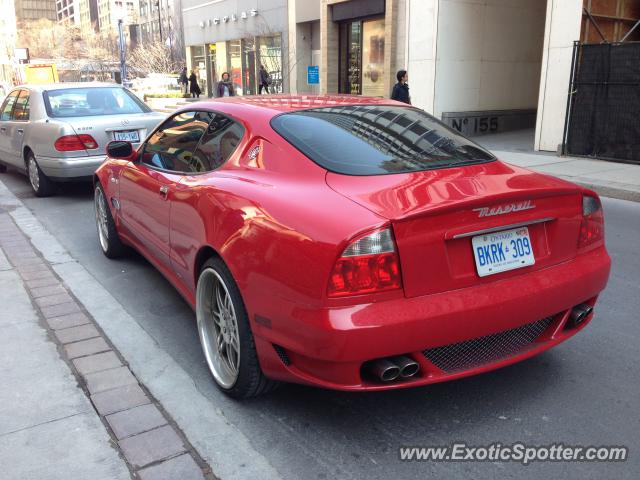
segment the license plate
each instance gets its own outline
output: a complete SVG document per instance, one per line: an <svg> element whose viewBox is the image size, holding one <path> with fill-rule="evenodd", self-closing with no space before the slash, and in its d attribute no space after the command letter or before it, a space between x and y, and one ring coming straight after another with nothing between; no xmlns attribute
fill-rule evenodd
<svg viewBox="0 0 640 480"><path fill-rule="evenodd" d="M536 264L527 226L514 229L480 235L472 238L472 243L477 271L480 277L491 275Z"/></svg>
<svg viewBox="0 0 640 480"><path fill-rule="evenodd" d="M134 130L129 131L120 131L114 132L114 139L117 141L124 141L136 143L140 142L138 131Z"/></svg>

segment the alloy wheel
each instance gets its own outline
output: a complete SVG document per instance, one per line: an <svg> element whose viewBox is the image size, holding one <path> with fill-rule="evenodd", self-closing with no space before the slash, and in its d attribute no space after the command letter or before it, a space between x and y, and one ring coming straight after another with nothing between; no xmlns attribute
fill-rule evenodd
<svg viewBox="0 0 640 480"><path fill-rule="evenodd" d="M238 329L238 321L234 305L227 286L221 276L212 268L206 268L200 276L197 288L197 305L196 312L200 339L207 363L212 374L219 385L227 390L237 382L240 363L240 341Z"/></svg>
<svg viewBox="0 0 640 480"><path fill-rule="evenodd" d="M28 165L28 171L30 182L34 191L38 192L40 185L40 178L39 171L36 160L33 156L29 158Z"/></svg>
<svg viewBox="0 0 640 480"><path fill-rule="evenodd" d="M95 190L95 213L99 239L101 247L104 252L108 251L109 245L108 222L106 201L102 189L98 187Z"/></svg>

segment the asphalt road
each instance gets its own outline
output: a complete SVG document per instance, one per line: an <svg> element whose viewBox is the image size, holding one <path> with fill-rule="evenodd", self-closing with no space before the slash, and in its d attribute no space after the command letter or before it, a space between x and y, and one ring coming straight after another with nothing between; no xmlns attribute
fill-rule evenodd
<svg viewBox="0 0 640 480"><path fill-rule="evenodd" d="M121 261L109 261L100 253L95 232L90 185L66 185L55 198L34 199L25 177L10 172L0 177L82 265L98 279L153 338L188 373L214 409L222 409L229 422L250 439L251 443L286 480L308 479L471 478L603 478L636 479L640 468L640 375L637 368L640 339L640 253L640 204L604 198L608 247L614 263L610 284L600 300L595 320L575 338L531 360L481 376L415 389L381 393L351 394L287 385L266 397L239 403L227 399L213 386L201 354L193 313L167 281L144 260L135 254ZM498 463L400 463L398 449L402 445L423 446L444 445L461 441L471 445L522 442L539 445L561 442L567 445L627 445L631 454L627 463L539 463L528 466Z"/></svg>

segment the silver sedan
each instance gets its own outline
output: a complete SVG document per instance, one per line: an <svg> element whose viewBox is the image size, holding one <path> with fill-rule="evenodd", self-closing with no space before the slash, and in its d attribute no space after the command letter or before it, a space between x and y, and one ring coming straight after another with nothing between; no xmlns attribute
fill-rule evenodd
<svg viewBox="0 0 640 480"><path fill-rule="evenodd" d="M47 196L54 192L54 182L89 179L105 158L105 147L110 141L119 140L132 142L135 148L166 116L152 111L148 106L123 87L114 84L62 83L49 85L31 85L16 87L7 95L0 109L0 173L10 166L28 174L31 185L37 196Z"/></svg>

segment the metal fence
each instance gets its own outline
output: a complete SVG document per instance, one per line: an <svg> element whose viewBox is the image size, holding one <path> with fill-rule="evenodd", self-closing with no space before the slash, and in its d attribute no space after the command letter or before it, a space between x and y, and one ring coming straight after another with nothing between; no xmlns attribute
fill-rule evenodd
<svg viewBox="0 0 640 480"><path fill-rule="evenodd" d="M574 48L563 145L563 154L629 162L640 163L640 42L589 44L582 44L575 42Z"/></svg>

